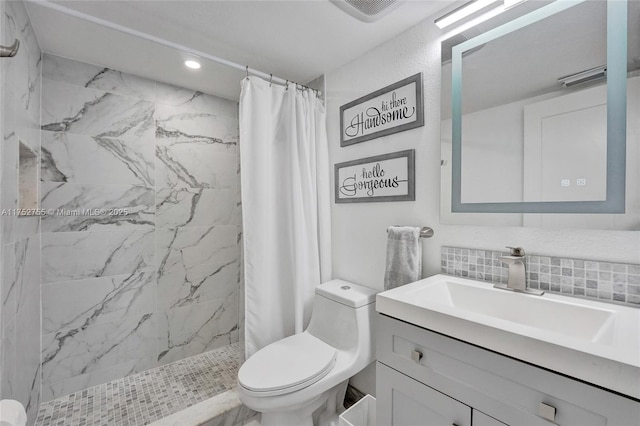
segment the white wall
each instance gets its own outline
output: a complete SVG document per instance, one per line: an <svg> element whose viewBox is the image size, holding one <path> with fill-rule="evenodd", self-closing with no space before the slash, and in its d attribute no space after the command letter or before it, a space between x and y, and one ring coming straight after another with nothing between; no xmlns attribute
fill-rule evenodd
<svg viewBox="0 0 640 426"><path fill-rule="evenodd" d="M559 230L513 227L488 227L439 225L440 184L440 42L441 32L433 23L433 19L427 19L416 26L340 68L326 74L328 132L331 164L412 148L416 149L416 201L407 202L347 204L332 205L333 269L334 278L340 278L379 289L383 288L386 228L390 225L423 225L433 227L435 236L424 242L423 272L426 277L440 272L440 247L444 245L500 250L506 245L523 246L528 253L633 263L640 263L640 231ZM425 123L423 127L342 148L339 143L339 109L341 105L418 72L423 72ZM352 384L369 394L375 392L372 368L352 380Z"/></svg>

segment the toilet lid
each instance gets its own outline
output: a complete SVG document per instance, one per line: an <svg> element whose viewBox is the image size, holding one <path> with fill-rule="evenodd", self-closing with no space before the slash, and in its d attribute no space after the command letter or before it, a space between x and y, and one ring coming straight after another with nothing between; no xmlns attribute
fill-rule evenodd
<svg viewBox="0 0 640 426"><path fill-rule="evenodd" d="M329 373L335 363L337 354L336 349L317 338L305 332L281 340L267 346L258 351L243 364L238 373L238 380L241 386L251 391L257 392L282 393L299 389L311 385Z"/></svg>

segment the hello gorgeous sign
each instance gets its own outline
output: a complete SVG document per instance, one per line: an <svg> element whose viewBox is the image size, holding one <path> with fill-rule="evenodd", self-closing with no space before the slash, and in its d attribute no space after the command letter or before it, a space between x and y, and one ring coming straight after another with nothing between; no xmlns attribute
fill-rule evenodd
<svg viewBox="0 0 640 426"><path fill-rule="evenodd" d="M415 200L415 185L414 181L415 171L415 150L408 150L341 163L335 165L335 203L386 201L410 201Z"/></svg>
<svg viewBox="0 0 640 426"><path fill-rule="evenodd" d="M422 74L419 73L344 105L340 108L341 128L341 146L346 146L387 135L422 126L424 125L424 120L422 90Z"/></svg>

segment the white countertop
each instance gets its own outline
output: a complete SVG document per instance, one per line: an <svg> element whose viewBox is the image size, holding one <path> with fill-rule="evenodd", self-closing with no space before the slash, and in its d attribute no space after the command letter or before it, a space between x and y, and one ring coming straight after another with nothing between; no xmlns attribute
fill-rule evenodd
<svg viewBox="0 0 640 426"><path fill-rule="evenodd" d="M421 327L605 388L640 400L640 309L549 293L539 296L520 294L493 288L493 284L441 274L377 294L376 307L378 312ZM587 311L606 316L600 333L589 333L590 324L578 317L581 311ZM453 303L449 294L442 290L447 284L469 290L470 300ZM497 311L505 312L505 305L519 307L522 301L526 309L510 313L512 320L491 315L492 303Z"/></svg>

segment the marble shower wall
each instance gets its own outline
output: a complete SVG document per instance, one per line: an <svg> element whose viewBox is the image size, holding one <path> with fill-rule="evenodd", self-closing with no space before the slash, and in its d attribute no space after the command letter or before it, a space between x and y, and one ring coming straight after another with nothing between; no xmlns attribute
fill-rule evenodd
<svg viewBox="0 0 640 426"><path fill-rule="evenodd" d="M58 213L42 218L42 393L45 401L101 383L237 342L239 318L239 240L240 236L237 103L112 70L44 54L43 61L41 207Z"/></svg>
<svg viewBox="0 0 640 426"><path fill-rule="evenodd" d="M0 153L1 182L0 187L0 205L3 213L0 219L1 262L0 293L0 398L16 399L26 407L30 424L34 423L40 400L41 383L40 376L40 234L40 219L36 217L16 217L14 209L18 209L18 160L20 143L26 146L37 158L40 150L40 138L41 52L26 11L22 2L2 1L0 5L0 44L9 45L17 38L22 43L15 58L0 58L0 135L2 143Z"/></svg>

